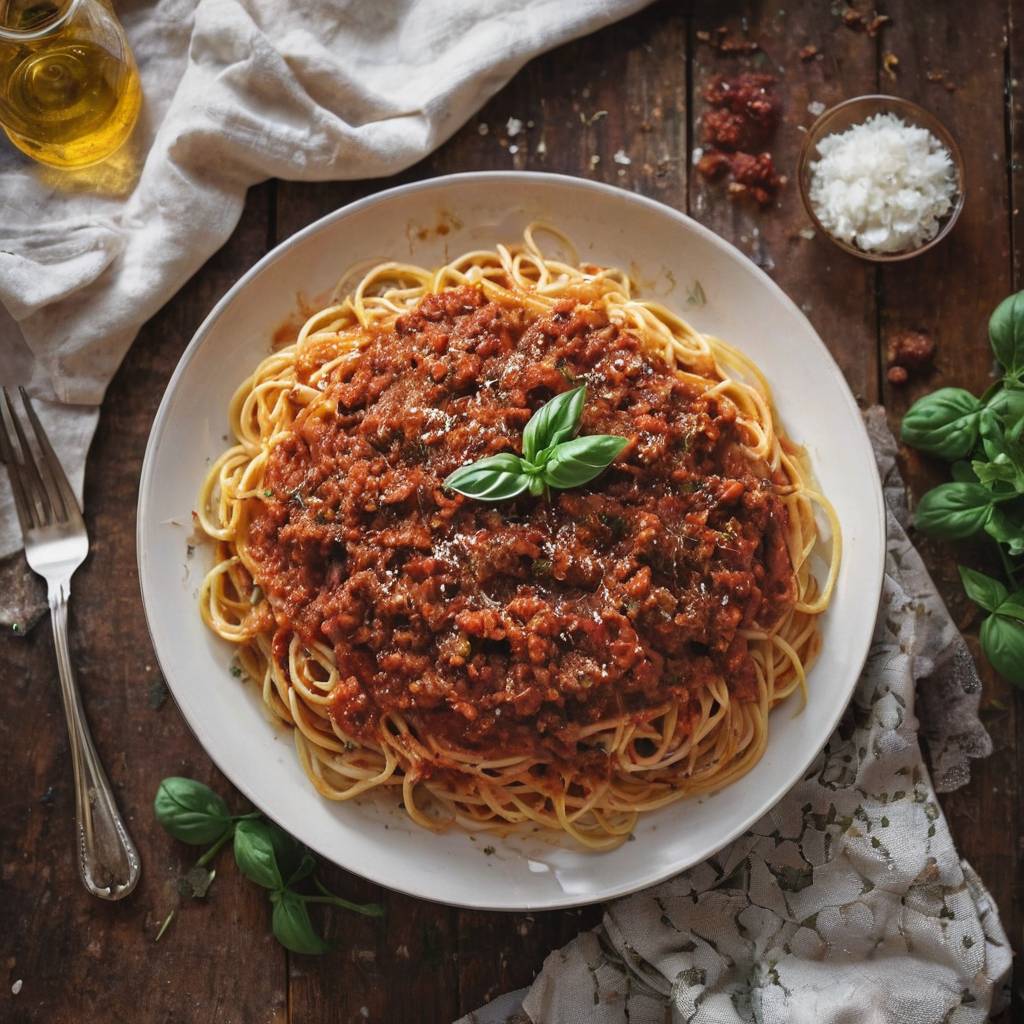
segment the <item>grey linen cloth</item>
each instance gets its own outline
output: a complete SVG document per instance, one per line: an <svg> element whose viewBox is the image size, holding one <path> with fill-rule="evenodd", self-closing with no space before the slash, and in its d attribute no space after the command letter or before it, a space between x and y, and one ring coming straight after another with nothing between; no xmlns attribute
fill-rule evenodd
<svg viewBox="0 0 1024 1024"><path fill-rule="evenodd" d="M77 493L105 389L142 323L154 314L228 237L241 215L247 186L271 177L308 181L378 177L409 167L447 139L533 56L630 14L650 1L642 0L334 0L125 0L116 4L140 68L145 105L132 140L101 165L72 172L40 167L0 140L0 384L27 384ZM0 472L0 559L22 546L6 476ZM11 575L0 570L1 617L11 621Z"/></svg>
<svg viewBox="0 0 1024 1024"><path fill-rule="evenodd" d="M550 955L530 989L507 995L461 1020L460 1024L747 1024L979 1024L1002 1005L1012 954L992 899L970 866L957 855L935 788L956 788L969 778L969 758L989 754L991 743L977 716L980 685L971 657L906 532L906 494L895 464L896 447L880 408L866 416L884 486L887 508L887 556L881 606L867 663L842 723L800 783L750 831L709 860L665 883L608 905L602 925ZM918 730L928 737L935 782L922 758Z"/></svg>

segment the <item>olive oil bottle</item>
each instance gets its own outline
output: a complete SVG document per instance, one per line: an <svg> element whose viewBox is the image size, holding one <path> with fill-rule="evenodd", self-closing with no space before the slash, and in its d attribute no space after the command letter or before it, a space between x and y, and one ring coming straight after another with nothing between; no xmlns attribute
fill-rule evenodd
<svg viewBox="0 0 1024 1024"><path fill-rule="evenodd" d="M141 91L136 67L122 29L103 0L0 0L0 123L15 146L38 161L62 168L82 167L105 159L125 141L135 124L141 104Z"/></svg>

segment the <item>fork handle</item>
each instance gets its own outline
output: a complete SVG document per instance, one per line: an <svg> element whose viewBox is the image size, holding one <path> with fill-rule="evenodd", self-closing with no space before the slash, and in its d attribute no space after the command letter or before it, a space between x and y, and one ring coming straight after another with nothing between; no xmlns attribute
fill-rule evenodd
<svg viewBox="0 0 1024 1024"><path fill-rule="evenodd" d="M95 748L86 720L71 663L67 631L69 582L51 586L49 600L62 697L69 736L75 785L78 858L81 877L86 889L95 896L109 900L119 900L130 894L139 880L141 867L137 851L124 825L111 788Z"/></svg>

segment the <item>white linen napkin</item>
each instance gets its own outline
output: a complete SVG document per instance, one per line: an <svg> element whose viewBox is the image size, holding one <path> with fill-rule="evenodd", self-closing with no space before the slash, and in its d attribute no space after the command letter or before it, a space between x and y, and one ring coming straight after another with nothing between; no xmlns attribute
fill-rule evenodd
<svg viewBox="0 0 1024 1024"><path fill-rule="evenodd" d="M982 1024L1003 1002L1012 953L992 899L970 866L958 856L934 790L956 788L969 778L968 758L989 754L992 745L977 716L981 685L969 653L906 532L906 494L895 464L896 446L879 407L867 415L887 503L887 556L881 606L867 663L843 722L800 783L749 831L717 856L661 885L608 905L602 925L550 955L530 989L508 994L464 1018L458 1024L819 1024ZM919 727L929 741L934 781L924 763L918 740Z"/></svg>
<svg viewBox="0 0 1024 1024"><path fill-rule="evenodd" d="M117 5L140 67L145 105L133 140L100 166L67 173L38 166L0 141L0 304L0 384L26 383L39 401L40 415L80 496L83 464L105 388L138 330L225 241L240 218L247 186L271 177L301 180L357 179L392 174L414 163L447 139L531 57L641 9L650 0L295 0L132 0ZM0 557L21 547L6 476L0 473Z"/></svg>

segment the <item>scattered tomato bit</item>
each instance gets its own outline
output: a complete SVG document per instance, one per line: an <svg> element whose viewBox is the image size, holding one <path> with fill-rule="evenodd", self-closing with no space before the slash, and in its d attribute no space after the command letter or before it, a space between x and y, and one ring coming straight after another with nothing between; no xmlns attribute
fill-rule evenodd
<svg viewBox="0 0 1024 1024"><path fill-rule="evenodd" d="M935 354L936 344L930 336L922 331L910 330L899 330L890 338L887 347L887 380L896 385L901 385L907 382L912 372L922 371L930 367Z"/></svg>
<svg viewBox="0 0 1024 1024"><path fill-rule="evenodd" d="M712 181L720 179L731 170L731 162L729 157L724 153L717 151L712 151L702 156L698 161L696 166L698 172L707 179Z"/></svg>
<svg viewBox="0 0 1024 1024"><path fill-rule="evenodd" d="M695 36L698 41L725 55L750 54L760 51L760 44L755 40L743 38L729 38L729 28L725 25L720 25L712 32L705 30L696 31Z"/></svg>
<svg viewBox="0 0 1024 1024"><path fill-rule="evenodd" d="M882 28L892 23L892 19L888 15L880 14L874 9L870 14L860 11L851 6L843 11L841 17L842 23L847 27L856 31L864 30L870 38L874 38L878 35Z"/></svg>
<svg viewBox="0 0 1024 1024"><path fill-rule="evenodd" d="M819 53L818 47L814 45L806 45L799 50L799 60L806 62L813 60Z"/></svg>
<svg viewBox="0 0 1024 1024"><path fill-rule="evenodd" d="M761 205L769 204L787 179L777 174L771 154L763 150L771 138L779 122L779 104L772 90L777 79L767 74L743 73L733 78L714 76L704 88L703 97L710 107L701 118L703 138L707 148L696 161L697 171L708 180L719 180L732 173L728 193L733 198L749 195Z"/></svg>
<svg viewBox="0 0 1024 1024"><path fill-rule="evenodd" d="M741 152L732 157L732 169L734 181L730 183L729 190L732 195L740 195L747 190L761 206L769 204L782 186L786 183L786 178L777 174L774 165L771 153L764 152L756 156Z"/></svg>

